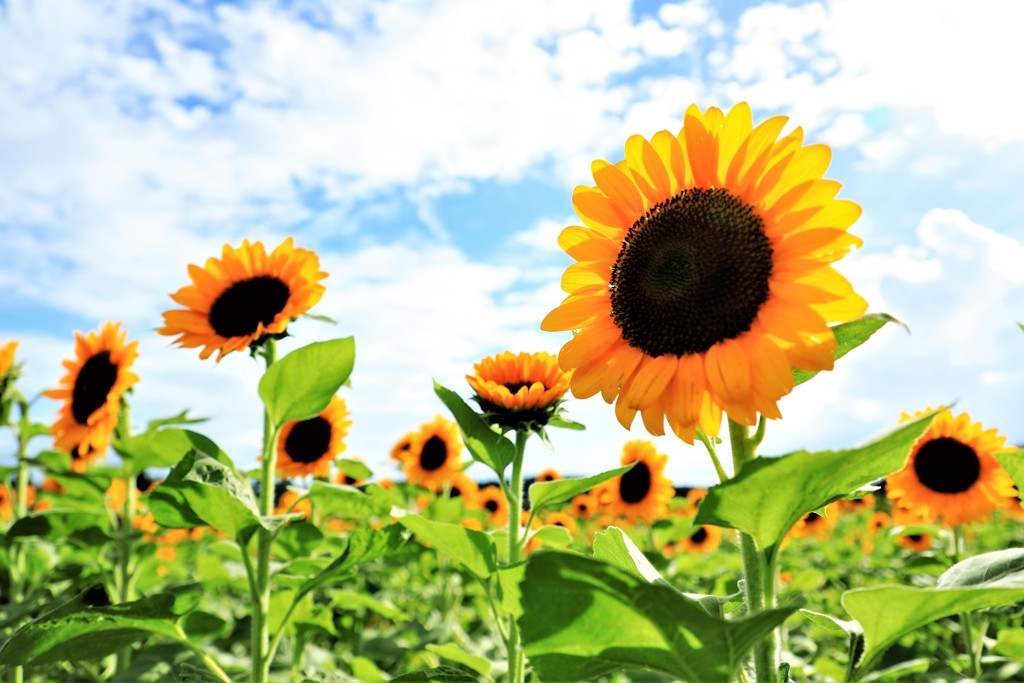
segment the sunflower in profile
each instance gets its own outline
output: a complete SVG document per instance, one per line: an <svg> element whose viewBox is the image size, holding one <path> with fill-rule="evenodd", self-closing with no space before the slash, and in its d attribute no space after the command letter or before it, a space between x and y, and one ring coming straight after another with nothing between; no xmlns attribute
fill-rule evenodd
<svg viewBox="0 0 1024 683"><path fill-rule="evenodd" d="M409 449L402 456L403 470L410 483L438 493L454 474L465 467L460 458L462 447L459 430L456 424L440 416L436 416L434 420L424 424L413 434Z"/></svg>
<svg viewBox="0 0 1024 683"><path fill-rule="evenodd" d="M410 449L415 433L407 433L394 444L389 454L391 459L401 462L403 461L403 457Z"/></svg>
<svg viewBox="0 0 1024 683"><path fill-rule="evenodd" d="M331 399L327 408L317 416L306 420L288 422L281 428L278 440L277 472L284 478L311 475L318 478L329 477L330 465L346 448L344 440L352 423L344 400L336 396Z"/></svg>
<svg viewBox="0 0 1024 683"><path fill-rule="evenodd" d="M973 422L967 413L955 416L947 409L935 416L927 431L915 443L904 468L887 478L887 494L895 506L915 513L926 521L938 521L953 526L984 520L1015 493L1012 480L999 464L995 455L1010 450L1005 447L1006 439L995 429L984 430L981 424Z"/></svg>
<svg viewBox="0 0 1024 683"><path fill-rule="evenodd" d="M534 480L536 483L540 483L556 481L563 479L562 475L559 471L552 468L547 468L537 474Z"/></svg>
<svg viewBox="0 0 1024 683"><path fill-rule="evenodd" d="M792 369L831 370L836 341L828 324L858 318L867 304L831 265L861 241L846 231L861 214L857 204L835 198L841 184L823 177L832 156L827 145L804 145L801 128L779 138L787 119L776 116L754 127L749 106L742 102L725 114L717 108L688 107L678 136L662 130L649 141L636 134L625 143L625 160L614 164L598 160L591 166L596 186L578 186L573 193L573 206L584 225L565 228L558 243L577 262L566 269L561 284L568 297L542 321L542 330L578 332L558 354L562 368L572 369L571 392L580 399L600 393L627 429L639 411L649 433L663 435L665 422L682 439L692 444L697 427L710 436L718 433L723 410L736 422L753 426L758 416L781 418L776 402L793 388Z"/></svg>
<svg viewBox="0 0 1024 683"><path fill-rule="evenodd" d="M474 365L475 375L467 375L466 379L475 392L474 399L479 405L485 418L492 424L508 429L540 430L558 413L564 396L569 387L569 374L562 371L555 356L547 353L514 353L507 351L497 355L487 357Z"/></svg>
<svg viewBox="0 0 1024 683"><path fill-rule="evenodd" d="M602 484L595 491L600 503L609 514L623 517L631 524L640 519L650 524L666 515L668 503L674 495L674 488L671 481L663 475L668 456L659 453L649 441L635 440L625 444L621 459L621 465L636 463L629 471Z"/></svg>
<svg viewBox="0 0 1024 683"><path fill-rule="evenodd" d="M121 328L119 323L108 323L99 330L85 335L75 332L75 359L63 362L67 372L60 381L61 387L43 392L48 398L64 401L50 430L55 438L55 447L88 459L93 452L103 454L118 423L121 396L140 379L130 369L137 357L138 341L127 343L127 331Z"/></svg>
<svg viewBox="0 0 1024 683"><path fill-rule="evenodd" d="M721 528L715 526L701 525L692 534L679 540L675 545L676 550L696 554L701 554L713 551L720 546L722 534Z"/></svg>
<svg viewBox="0 0 1024 683"><path fill-rule="evenodd" d="M0 404L6 406L8 397L12 392L14 384L18 376L18 368L14 363L15 354L18 346L18 341L15 340L0 344ZM0 424L5 424L6 411L0 406Z"/></svg>
<svg viewBox="0 0 1024 683"><path fill-rule="evenodd" d="M263 243L244 240L238 249L224 244L221 259L209 258L203 267L190 265L188 269L192 282L171 295L172 299L187 308L163 312L164 326L156 331L160 334L175 337L174 343L185 348L202 348L200 358L205 359L218 352L218 362L225 354L260 344L266 337L284 335L289 322L308 311L319 301L326 289L318 282L328 276L321 272L316 252L294 247L293 238L288 238L268 255Z"/></svg>
<svg viewBox="0 0 1024 683"><path fill-rule="evenodd" d="M481 488L477 497L477 503L486 513L486 520L489 525L496 527L502 527L507 524L509 507L507 499L499 486L492 485Z"/></svg>

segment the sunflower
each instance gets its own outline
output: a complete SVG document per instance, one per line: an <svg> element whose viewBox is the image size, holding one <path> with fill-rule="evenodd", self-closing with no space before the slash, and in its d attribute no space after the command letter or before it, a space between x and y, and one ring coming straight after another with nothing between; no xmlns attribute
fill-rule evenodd
<svg viewBox="0 0 1024 683"><path fill-rule="evenodd" d="M563 479L562 473L552 468L547 468L536 475L534 481L537 483L551 482Z"/></svg>
<svg viewBox="0 0 1024 683"><path fill-rule="evenodd" d="M502 527L507 524L509 507L507 499L499 486L490 485L480 489L477 499L478 505L487 513L486 520L490 525L497 527Z"/></svg>
<svg viewBox="0 0 1024 683"><path fill-rule="evenodd" d="M576 517L580 519L590 519L595 513L598 507L598 503L597 498L592 494L587 493L581 494L574 497L571 502L569 508Z"/></svg>
<svg viewBox="0 0 1024 683"><path fill-rule="evenodd" d="M51 428L56 448L77 453L87 459L94 453L101 454L105 451L112 434L117 425L122 394L135 384L140 378L129 369L137 357L137 340L126 344L127 332L117 323L107 322L100 330L85 335L75 332L75 360L63 361L68 373L59 381L62 387L43 392L46 397L64 401Z"/></svg>
<svg viewBox="0 0 1024 683"><path fill-rule="evenodd" d="M18 367L14 365L14 358L18 345L18 341L10 341L0 345L0 424L6 424L8 398L18 377Z"/></svg>
<svg viewBox="0 0 1024 683"><path fill-rule="evenodd" d="M107 451L106 447L99 449L92 445L87 445L83 450L77 445L73 445L68 449L71 459L71 467L74 472L82 473L86 472L91 463L103 457Z"/></svg>
<svg viewBox="0 0 1024 683"><path fill-rule="evenodd" d="M318 282L328 276L320 271L319 260L315 252L293 246L293 238L288 238L268 255L262 243L244 240L238 249L224 244L221 259L209 258L203 268L190 264L188 271L193 284L183 287L171 295L172 299L187 308L163 312L165 326L156 331L160 334L175 337L174 343L185 348L202 348L199 358L206 359L216 351L218 361L226 354L260 343L265 337L283 335L291 321L306 312L319 301L326 289Z"/></svg>
<svg viewBox="0 0 1024 683"><path fill-rule="evenodd" d="M464 466L460 459L462 447L457 424L437 415L433 421L423 424L418 431L413 433L409 449L402 455L403 469L408 481L413 484L437 493L452 476L456 472L460 471Z"/></svg>
<svg viewBox="0 0 1024 683"><path fill-rule="evenodd" d="M926 533L917 533L913 534L902 534L898 536L897 543L903 547L916 552L922 552L930 549L933 543L933 539L931 535Z"/></svg>
<svg viewBox="0 0 1024 683"><path fill-rule="evenodd" d="M463 472L459 471L453 473L448 481L447 489L449 498L462 498L463 506L467 509L477 509L480 507L478 495L479 493L479 485L471 478Z"/></svg>
<svg viewBox="0 0 1024 683"><path fill-rule="evenodd" d="M558 411L564 395L569 389L569 374L563 372L555 356L544 352L515 354L507 350L495 356L489 356L474 365L475 375L467 375L466 379L475 392L474 400L479 404L484 416L490 423L509 429L532 429L543 428Z"/></svg>
<svg viewBox="0 0 1024 683"><path fill-rule="evenodd" d="M597 161L591 166L596 185L576 187L572 204L584 225L567 227L558 242L576 262L565 270L561 288L570 295L542 321L542 330L579 332L562 347L558 358L563 369L572 369L571 392L580 399L601 393L606 402L616 401L616 416L629 429L638 411L651 434L663 435L665 419L679 437L692 444L697 427L710 436L718 433L723 410L736 422L752 426L758 414L780 419L777 401L793 388L792 368L815 371L832 369L836 341L828 324L862 316L867 304L830 265L861 242L846 231L861 213L856 203L835 199L840 183L822 178L832 155L827 145L804 145L801 128L779 139L786 117L774 117L753 128L750 106L742 102L725 114L713 106L703 113L694 105L688 108L678 136L662 130L649 141L636 134L626 142L624 162Z"/></svg>
<svg viewBox="0 0 1024 683"><path fill-rule="evenodd" d="M327 408L317 416L306 420L288 422L281 428L278 439L277 471L282 478L305 476L311 474L318 478L325 478L329 475L330 463L346 449L344 440L352 423L344 400L336 396L331 399Z"/></svg>
<svg viewBox="0 0 1024 683"><path fill-rule="evenodd" d="M0 377L5 377L14 366L13 362L18 345L18 341L14 340L0 344Z"/></svg>
<svg viewBox="0 0 1024 683"><path fill-rule="evenodd" d="M402 462L404 454L408 452L411 446L415 433L412 432L405 435L395 443L390 452L390 458L397 461Z"/></svg>
<svg viewBox="0 0 1024 683"><path fill-rule="evenodd" d="M674 488L671 481L663 475L668 456L658 453L653 444L644 440L635 440L625 444L621 459L621 465L636 463L631 470L600 485L596 491L597 498L608 513L626 518L631 524L641 519L649 524L667 515L667 504L674 495Z"/></svg>
<svg viewBox="0 0 1024 683"><path fill-rule="evenodd" d="M679 550L697 554L701 554L713 551L719 547L721 542L722 532L720 528L715 526L701 525L693 533L686 537L679 540L674 546Z"/></svg>
<svg viewBox="0 0 1024 683"><path fill-rule="evenodd" d="M312 513L312 505L310 500L303 491L287 488L279 496L275 505L274 516L280 516L288 514L302 514L308 520Z"/></svg>
<svg viewBox="0 0 1024 683"><path fill-rule="evenodd" d="M337 484L351 486L360 486L366 482L366 480L354 477L350 475L346 472L340 469L335 475L335 481ZM358 457L353 457L352 460L356 462L362 462L362 459Z"/></svg>
<svg viewBox="0 0 1024 683"><path fill-rule="evenodd" d="M837 506L833 503L826 506L822 514L815 512L810 512L803 516L792 528L789 533L790 537L799 538L814 537L820 539L827 538L831 530L835 526L837 519Z"/></svg>
<svg viewBox="0 0 1024 683"><path fill-rule="evenodd" d="M870 493L856 499L841 499L837 502L839 510L846 513L857 513L866 510L873 510L875 507L875 496Z"/></svg>
<svg viewBox="0 0 1024 683"><path fill-rule="evenodd" d="M980 423L973 423L966 412L955 417L949 410L944 410L935 417L928 429L915 443L904 468L887 479L887 492L894 506L917 513L924 521L939 521L952 526L983 520L1015 493L1012 480L999 464L994 455L1011 450L1005 448L1006 438L995 429L984 430Z"/></svg>
<svg viewBox="0 0 1024 683"><path fill-rule="evenodd" d="M543 525L550 526L559 526L565 528L574 537L577 532L577 523L575 519L567 513L561 512L554 512L545 516L543 520Z"/></svg>

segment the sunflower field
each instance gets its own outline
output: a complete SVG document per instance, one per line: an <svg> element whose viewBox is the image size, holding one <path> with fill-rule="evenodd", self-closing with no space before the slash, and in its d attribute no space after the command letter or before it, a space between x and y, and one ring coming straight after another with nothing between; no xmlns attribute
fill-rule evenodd
<svg viewBox="0 0 1024 683"><path fill-rule="evenodd" d="M255 387L263 408L258 468L244 471L181 406L168 406L168 417L139 424L130 415L139 343L116 321L75 336L60 384L44 393L62 406L50 420L21 391L17 340L0 343L0 424L18 444L0 485L0 678L17 683L53 681L330 682L781 681L1024 681L1024 563L1023 452L955 406L913 406L886 432L855 448L764 457L757 452L782 398L828 370L896 319L876 312L832 266L862 241L850 232L861 211L825 173L832 157L827 145L805 143L800 128L784 135L785 116L755 123L746 103L729 109L689 107L679 132L629 137L623 161L593 163L594 186L578 186L571 199L581 224L564 228L558 242L573 261L561 279L566 299L537 324L565 338L560 354L513 350L484 358L467 370L465 387L433 386L438 413L396 432L389 458L405 475L400 481L376 477L368 462L345 457L357 342L352 336L308 344L279 357L277 343L314 311L326 288L318 255L287 240L273 248L248 240L192 266L157 331L185 350L181 362L217 361L247 351L266 368ZM621 448L619 468L567 475L549 468L527 479L524 451L534 437L557 450L573 449L571 402L600 394L621 426L702 445L720 479L714 487L681 489L665 475L667 458L651 441L632 435Z"/></svg>

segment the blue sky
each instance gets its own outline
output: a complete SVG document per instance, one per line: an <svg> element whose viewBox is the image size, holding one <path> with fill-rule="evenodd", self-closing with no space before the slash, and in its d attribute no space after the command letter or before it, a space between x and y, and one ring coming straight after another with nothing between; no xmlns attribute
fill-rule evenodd
<svg viewBox="0 0 1024 683"><path fill-rule="evenodd" d="M322 256L328 291L316 312L339 319L336 329L313 321L296 322L289 345L354 333L358 351L352 389L344 393L355 419L348 450L389 475L386 453L396 438L444 409L431 392L431 377L468 396L463 376L483 356L507 349L557 351L565 337L539 331L542 316L560 302L559 276L569 261L554 242L561 228L572 223L571 188L588 182L592 159L619 160L627 136L679 129L685 107L750 103L757 119L784 113L814 141L833 146L832 176L865 211L854 229L866 246L838 266L876 310L905 319L914 333L889 328L837 367L782 400L783 421L770 423L764 453L856 445L894 424L900 413L949 401L1022 443L1021 396L1024 379L1024 220L1024 132L1016 99L1024 46L1015 34L1024 17L1019 3L855 0L828 2L478 2L31 2L0 2L0 340L20 339L28 392L56 386L75 331L121 319L142 346L133 416L140 421L188 408L212 418L204 429L244 466L259 452L258 366L244 354L208 363L155 335L170 293L188 282L185 269L248 237L274 246L289 234ZM587 424L588 432L554 434L554 455L539 446L528 453L528 471L550 466L585 475L614 465L625 440L648 437L639 424L628 434L600 399L569 402L569 414ZM705 454L667 437L654 441L670 458L670 475L681 484L709 484L714 476ZM35 418L49 422L57 405L43 400L35 406Z"/></svg>

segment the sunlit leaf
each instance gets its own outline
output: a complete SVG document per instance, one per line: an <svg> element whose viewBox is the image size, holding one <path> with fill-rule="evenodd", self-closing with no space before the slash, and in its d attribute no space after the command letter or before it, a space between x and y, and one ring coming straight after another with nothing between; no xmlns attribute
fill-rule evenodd
<svg viewBox="0 0 1024 683"><path fill-rule="evenodd" d="M843 497L849 492L902 468L915 442L930 424L934 413L905 424L863 447L848 450L815 452L800 451L776 458L759 457L747 463L733 479L711 488L699 506L695 523L736 528L751 535L762 550L779 542L796 522L805 515Z"/></svg>
<svg viewBox="0 0 1024 683"><path fill-rule="evenodd" d="M172 467L182 460L188 452L194 449L201 451L229 467L233 468L230 458L209 438L199 433L179 428L166 428L158 430L147 431L124 440L118 449L126 459L132 474L137 474L150 467Z"/></svg>
<svg viewBox="0 0 1024 683"><path fill-rule="evenodd" d="M385 516L392 507L389 498L375 495L371 492L365 492L351 486L332 484L317 480L312 485L307 495L314 505L322 514L347 519L367 519L373 517Z"/></svg>
<svg viewBox="0 0 1024 683"><path fill-rule="evenodd" d="M463 440L473 459L486 465L500 476L515 457L515 446L510 440L492 429L488 423L468 406L459 395L434 381L434 389L436 394L451 412L463 435Z"/></svg>
<svg viewBox="0 0 1024 683"><path fill-rule="evenodd" d="M519 620L528 659L540 680L563 681L591 680L624 668L647 668L668 674L679 680L694 681L728 680L753 646L797 608L791 607L762 612L754 616L727 621L710 615L704 608L669 586L653 583L604 562L569 553L542 550L530 556L522 588L523 615Z"/></svg>
<svg viewBox="0 0 1024 683"><path fill-rule="evenodd" d="M425 669L406 673L390 679L391 683L479 683L478 677L451 667L435 667L437 668Z"/></svg>
<svg viewBox="0 0 1024 683"><path fill-rule="evenodd" d="M996 459L1008 474L1017 487L1019 500L1024 501L1024 450L1019 449L1006 453L995 454Z"/></svg>
<svg viewBox="0 0 1024 683"><path fill-rule="evenodd" d="M493 540L485 533L469 529L457 524L433 521L418 515L407 515L400 518L398 522L414 533L421 542L425 542L481 579L486 580L496 569L496 550Z"/></svg>
<svg viewBox="0 0 1024 683"><path fill-rule="evenodd" d="M595 486L624 473L633 467L636 463L630 463L629 465L584 478L566 479L544 482L535 482L529 488L528 493L531 509L540 510L567 501L579 494L587 492Z"/></svg>
<svg viewBox="0 0 1024 683"><path fill-rule="evenodd" d="M595 558L612 564L650 582L664 581L663 577L644 555L628 535L618 527L608 527L605 531L596 533L593 542L593 552Z"/></svg>
<svg viewBox="0 0 1024 683"><path fill-rule="evenodd" d="M882 313L868 314L854 321L837 325L832 328L838 347L832 351L833 358L837 360L864 343L876 332L889 322L895 323L909 330L904 323L890 315ZM817 375L818 371L809 371L794 369L793 373L795 386L803 383Z"/></svg>
<svg viewBox="0 0 1024 683"><path fill-rule="evenodd" d="M474 655L467 652L454 643L447 643L443 645L426 644L426 649L442 658L447 659L462 665L476 672L490 681L491 662L485 658L478 655Z"/></svg>
<svg viewBox="0 0 1024 683"><path fill-rule="evenodd" d="M274 425L278 427L289 421L311 419L323 411L340 388L348 379L354 366L355 356L355 343L353 337L312 343L295 350L271 365L259 381L259 394Z"/></svg>

